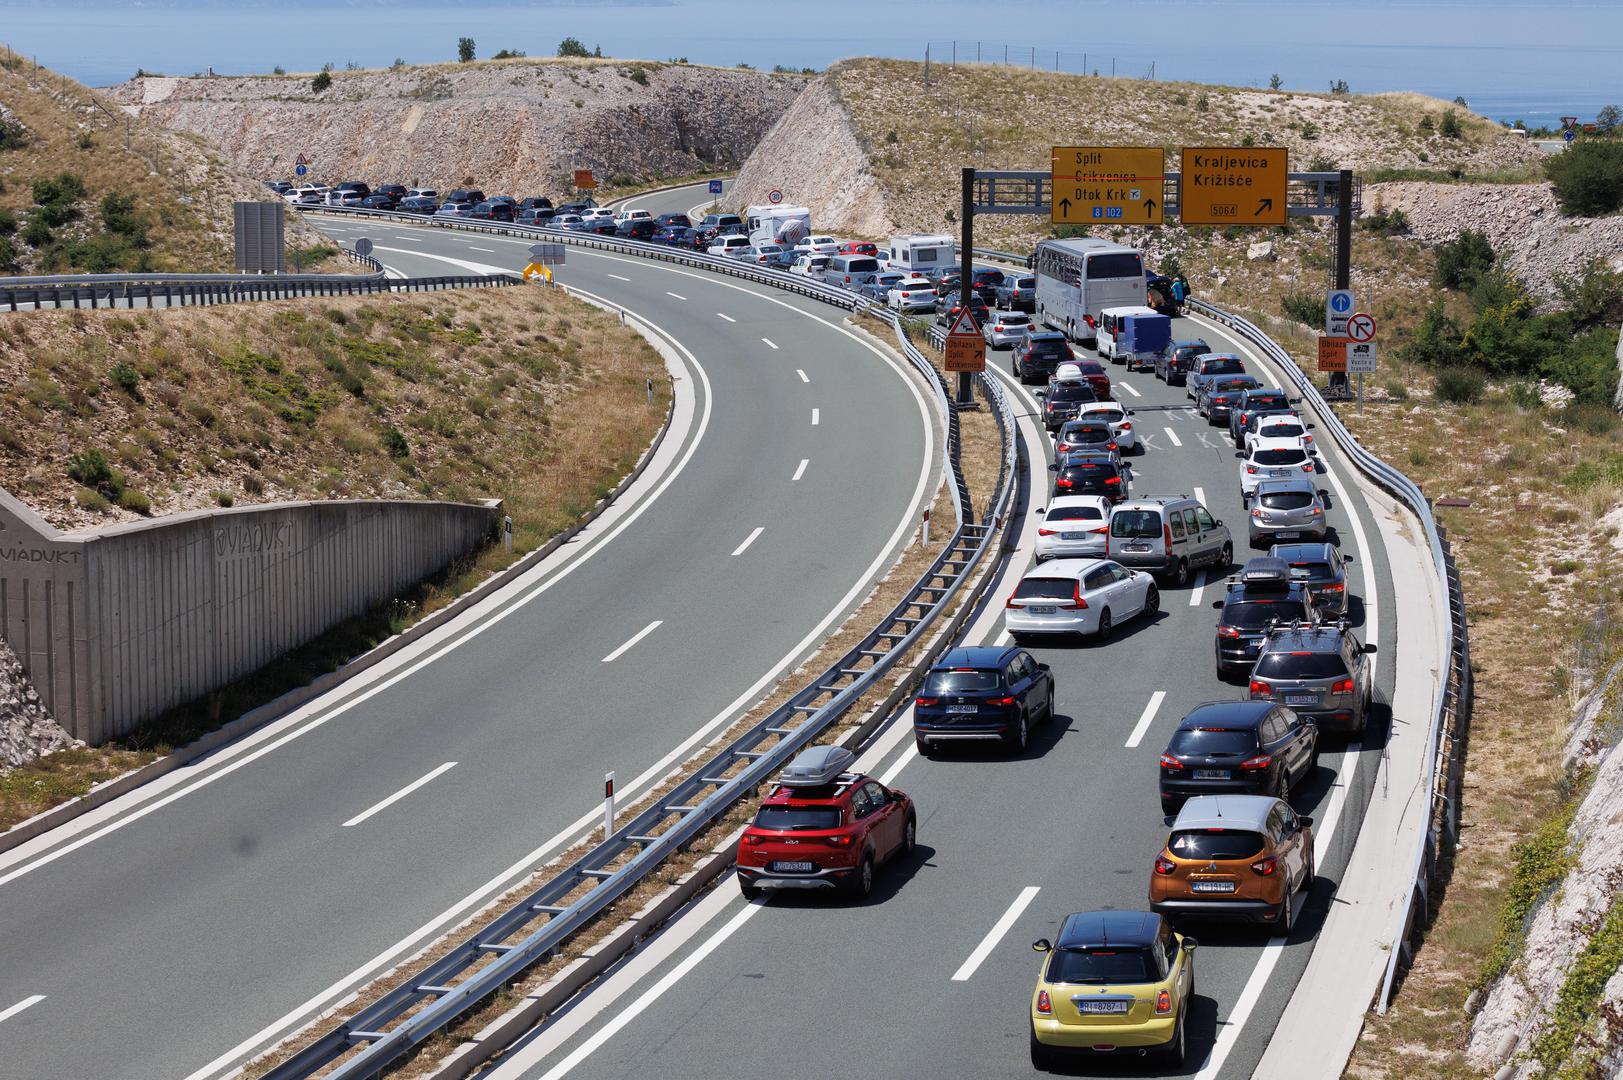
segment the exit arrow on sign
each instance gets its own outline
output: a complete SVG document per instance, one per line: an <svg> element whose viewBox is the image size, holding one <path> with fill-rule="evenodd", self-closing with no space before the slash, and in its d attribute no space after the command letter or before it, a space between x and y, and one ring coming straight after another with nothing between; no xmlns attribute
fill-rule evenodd
<svg viewBox="0 0 1623 1080"><path fill-rule="evenodd" d="M1274 204L1272 198L1264 198L1259 201L1258 209L1253 216L1259 216L1272 209Z"/></svg>

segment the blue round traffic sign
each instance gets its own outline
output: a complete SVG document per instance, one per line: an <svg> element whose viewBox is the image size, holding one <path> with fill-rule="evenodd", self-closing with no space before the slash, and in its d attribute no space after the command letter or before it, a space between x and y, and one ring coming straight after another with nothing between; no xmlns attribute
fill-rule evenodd
<svg viewBox="0 0 1623 1080"><path fill-rule="evenodd" d="M1350 310L1352 305L1352 299L1351 295L1345 292L1337 292L1332 295L1330 302L1332 310L1338 313L1346 312Z"/></svg>
<svg viewBox="0 0 1623 1080"><path fill-rule="evenodd" d="M307 166L300 164L295 166L295 176L302 177L307 174Z"/></svg>

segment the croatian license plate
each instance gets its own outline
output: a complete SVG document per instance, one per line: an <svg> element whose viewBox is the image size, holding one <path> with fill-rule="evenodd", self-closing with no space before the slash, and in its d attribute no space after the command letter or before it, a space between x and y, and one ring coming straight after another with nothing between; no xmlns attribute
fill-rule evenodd
<svg viewBox="0 0 1623 1080"><path fill-rule="evenodd" d="M1057 607L1054 605L1028 605L1025 610L1030 614L1051 615L1057 613Z"/></svg>
<svg viewBox="0 0 1623 1080"><path fill-rule="evenodd" d="M956 704L945 707L948 714L973 714L978 712L978 706L973 704Z"/></svg>
<svg viewBox="0 0 1623 1080"><path fill-rule="evenodd" d="M1137 552L1146 552L1150 550L1150 545L1147 543L1130 543L1125 546L1125 550Z"/></svg>
<svg viewBox="0 0 1623 1080"><path fill-rule="evenodd" d="M773 871L784 873L808 873L814 871L814 864L810 861L777 861L772 864Z"/></svg>
<svg viewBox="0 0 1623 1080"><path fill-rule="evenodd" d="M1068 541L1079 541L1085 539L1085 534L1080 532L1065 532L1061 534L1061 539Z"/></svg>
<svg viewBox="0 0 1623 1080"><path fill-rule="evenodd" d="M1235 882L1225 881L1192 881L1191 890L1197 893L1233 893L1236 888Z"/></svg>
<svg viewBox="0 0 1623 1080"><path fill-rule="evenodd" d="M1194 778L1198 780L1225 780L1229 778L1230 774L1229 770L1223 769L1198 769L1194 771Z"/></svg>
<svg viewBox="0 0 1623 1080"><path fill-rule="evenodd" d="M1078 1004L1078 1012L1084 1014L1125 1014L1128 1010L1128 1003L1124 1001L1110 1001L1083 1001Z"/></svg>
<svg viewBox="0 0 1623 1080"><path fill-rule="evenodd" d="M1318 696L1314 694L1288 694L1284 696L1286 705L1311 705L1316 704L1318 700Z"/></svg>
<svg viewBox="0 0 1623 1080"><path fill-rule="evenodd" d="M1288 539L1298 539L1300 534L1299 531L1291 530L1282 530L1274 533L1274 537L1281 540Z"/></svg>

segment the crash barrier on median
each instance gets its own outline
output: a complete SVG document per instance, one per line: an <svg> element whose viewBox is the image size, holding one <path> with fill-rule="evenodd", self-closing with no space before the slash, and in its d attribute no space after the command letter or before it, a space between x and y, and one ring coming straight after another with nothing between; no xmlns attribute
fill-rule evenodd
<svg viewBox="0 0 1623 1080"><path fill-rule="evenodd" d="M1236 331L1268 356L1319 414L1321 425L1353 465L1412 512L1420 522L1438 580L1448 595L1450 616L1438 654L1449 656L1448 669L1428 719L1424 775L1431 802L1425 828L1417 841L1408 890L1392 933L1390 956L1377 1000L1377 1009L1384 1014L1390 1002L1395 980L1412 955L1412 941L1429 920L1431 895L1440 871L1440 855L1458 840L1459 800L1464 769L1463 752L1473 702L1466 606L1458 570L1443 526L1433 517L1430 501L1411 479L1366 449L1338 418L1308 376L1285 350L1249 321L1203 301L1190 298L1188 308Z"/></svg>
<svg viewBox="0 0 1623 1080"><path fill-rule="evenodd" d="M500 504L373 500L331 500L200 511L70 533L59 532L4 490L0 490L0 629L22 662L45 705L73 736L94 744L127 734L141 723L240 677L351 616L365 612L438 571L490 538L501 518Z"/></svg>
<svg viewBox="0 0 1623 1080"><path fill-rule="evenodd" d="M871 313L893 327L905 358L929 381L950 424L942 455L952 478L959 525L939 555L896 607L854 646L778 708L723 747L643 811L423 971L387 990L379 999L264 1074L262 1080L300 1080L320 1074L332 1080L368 1078L463 1015L532 966L557 952L568 939L617 901L763 783L877 685L955 604L970 607L963 591L979 569L983 580L998 529L1014 493L1018 450L1014 416L995 380L981 379L1001 435L1003 450L998 479L982 524L976 525L959 459L956 412L939 372L901 332L896 316L879 308ZM653 245L565 235L572 242L615 246L628 253L712 268L708 263ZM723 271L779 287L786 275L741 265ZM858 306L853 293L825 288L803 292L848 309ZM469 1054L457 1060L456 1075L465 1075L482 1060ZM985 580L969 590L978 596Z"/></svg>

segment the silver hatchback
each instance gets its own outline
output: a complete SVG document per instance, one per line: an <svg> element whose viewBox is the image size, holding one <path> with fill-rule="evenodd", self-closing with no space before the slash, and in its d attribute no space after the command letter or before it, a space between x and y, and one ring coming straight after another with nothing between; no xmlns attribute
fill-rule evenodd
<svg viewBox="0 0 1623 1080"><path fill-rule="evenodd" d="M1312 479L1304 476L1259 481L1250 506L1248 521L1248 539L1252 548L1266 547L1279 541L1323 540L1327 530L1325 509L1321 495Z"/></svg>

